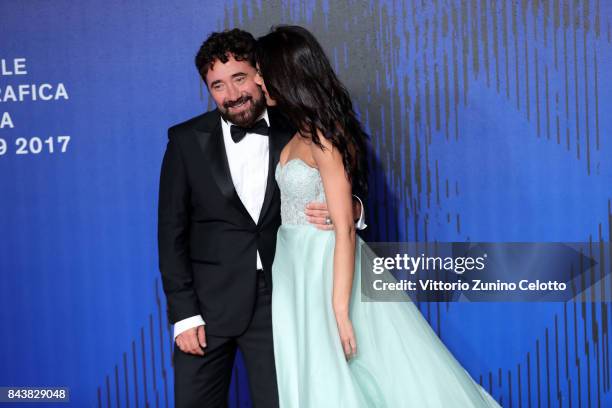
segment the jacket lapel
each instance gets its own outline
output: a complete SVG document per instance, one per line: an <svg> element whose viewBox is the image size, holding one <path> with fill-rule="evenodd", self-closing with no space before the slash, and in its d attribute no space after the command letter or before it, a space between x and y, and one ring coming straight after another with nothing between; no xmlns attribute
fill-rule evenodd
<svg viewBox="0 0 612 408"><path fill-rule="evenodd" d="M213 177L223 195L253 224L252 218L237 194L232 179L221 127L220 116L216 114L217 118L216 123L212 129L196 128L198 143L204 155L205 160L209 163Z"/></svg>
<svg viewBox="0 0 612 408"><path fill-rule="evenodd" d="M266 190L263 203L258 222L258 226L261 223L273 200L275 191L277 187L275 176L276 166L280 158L280 152L292 136L292 130L281 119L278 112L272 108L268 108L268 118L270 122L269 145L269 151L268 176L266 186Z"/></svg>

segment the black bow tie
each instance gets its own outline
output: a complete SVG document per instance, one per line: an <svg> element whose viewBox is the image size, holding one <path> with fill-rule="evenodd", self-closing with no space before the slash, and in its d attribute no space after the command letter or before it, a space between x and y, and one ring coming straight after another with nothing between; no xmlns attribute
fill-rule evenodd
<svg viewBox="0 0 612 408"><path fill-rule="evenodd" d="M256 122L253 126L248 128L242 127L235 125L231 125L230 130L232 140L236 143L240 142L244 138L247 133L256 133L261 135L268 136L269 134L269 127L263 118Z"/></svg>

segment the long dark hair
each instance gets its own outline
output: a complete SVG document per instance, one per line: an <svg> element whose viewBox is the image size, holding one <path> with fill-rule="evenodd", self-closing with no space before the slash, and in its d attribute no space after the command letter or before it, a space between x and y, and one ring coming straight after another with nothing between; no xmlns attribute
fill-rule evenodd
<svg viewBox="0 0 612 408"><path fill-rule="evenodd" d="M275 100L279 108L298 129L301 136L309 138L319 147L323 148L317 130L337 148L342 156L345 170L354 190L361 194L367 194L367 168L365 156L366 140L368 138L355 114L349 93L337 77L323 49L314 36L302 26L275 26L268 34L258 39L255 51L255 56L266 85L269 96Z"/></svg>

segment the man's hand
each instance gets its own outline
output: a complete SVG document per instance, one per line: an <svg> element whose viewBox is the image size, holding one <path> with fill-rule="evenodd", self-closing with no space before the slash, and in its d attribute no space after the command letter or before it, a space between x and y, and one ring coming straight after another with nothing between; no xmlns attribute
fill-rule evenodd
<svg viewBox="0 0 612 408"><path fill-rule="evenodd" d="M305 213L307 220L317 228L323 230L333 230L334 228L333 224L326 223L326 219L329 218L329 212L327 208L327 204L323 202L311 202L306 205ZM356 222L360 219L362 210L360 201L354 198L353 198L353 218Z"/></svg>
<svg viewBox="0 0 612 408"><path fill-rule="evenodd" d="M306 205L305 214L308 221L317 228L323 230L333 230L334 228L333 224L327 224L325 220L329 218L329 212L327 208L327 204L323 202L311 202Z"/></svg>
<svg viewBox="0 0 612 408"><path fill-rule="evenodd" d="M204 325L202 325L189 329L183 332L176 337L176 342L181 351L185 353L202 356L204 355L204 350L202 350L206 348L206 337Z"/></svg>

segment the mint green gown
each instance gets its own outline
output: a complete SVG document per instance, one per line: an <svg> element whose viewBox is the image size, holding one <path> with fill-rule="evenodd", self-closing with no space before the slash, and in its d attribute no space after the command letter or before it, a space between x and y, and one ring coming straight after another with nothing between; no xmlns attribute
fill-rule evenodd
<svg viewBox="0 0 612 408"><path fill-rule="evenodd" d="M293 159L283 166L277 165L275 176L281 191L281 208L282 224L278 232L276 253L272 271L273 283L272 310L274 347L280 404L280 408L286 408L435 407L500 407L497 403L462 367L444 345L412 302L361 302L360 259L363 253L362 241L358 239L350 314L357 342L357 356L347 362L344 356L331 303L335 232L319 230L307 223L303 210L309 201L326 201L319 171L298 159Z"/></svg>

